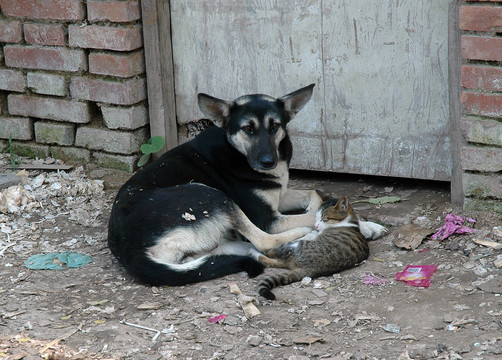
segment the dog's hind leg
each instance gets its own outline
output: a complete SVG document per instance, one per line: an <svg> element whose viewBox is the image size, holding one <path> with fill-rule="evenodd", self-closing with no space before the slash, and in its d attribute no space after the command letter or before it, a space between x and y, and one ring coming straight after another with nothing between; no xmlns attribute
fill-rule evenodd
<svg viewBox="0 0 502 360"><path fill-rule="evenodd" d="M280 201L279 206L279 211L282 213L298 211L301 211L309 213L315 213L318 209L322 203L322 200L318 193L314 190L305 190L287 189L283 195Z"/></svg>

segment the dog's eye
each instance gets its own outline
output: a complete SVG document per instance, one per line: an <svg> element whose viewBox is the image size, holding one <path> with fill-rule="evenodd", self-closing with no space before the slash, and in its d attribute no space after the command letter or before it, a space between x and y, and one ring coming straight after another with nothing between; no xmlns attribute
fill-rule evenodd
<svg viewBox="0 0 502 360"><path fill-rule="evenodd" d="M271 131L275 131L279 129L280 125L280 123L271 123L270 128Z"/></svg>
<svg viewBox="0 0 502 360"><path fill-rule="evenodd" d="M245 132L249 134L252 134L254 130L252 126L250 125L245 125L247 126L243 126L242 129Z"/></svg>

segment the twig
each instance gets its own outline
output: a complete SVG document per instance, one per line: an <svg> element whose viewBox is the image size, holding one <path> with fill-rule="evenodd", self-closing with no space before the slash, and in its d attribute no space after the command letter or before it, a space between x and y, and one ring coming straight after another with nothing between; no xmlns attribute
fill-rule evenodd
<svg viewBox="0 0 502 360"><path fill-rule="evenodd" d="M75 334L77 332L81 330L83 326L83 323L80 323L78 327L63 335L63 336L52 341L39 351L39 354L43 354L46 351L51 347L55 345L59 342L68 338Z"/></svg>
<svg viewBox="0 0 502 360"><path fill-rule="evenodd" d="M9 319L18 315L22 314L26 312L26 310L19 310L19 311L3 314L2 313L2 318L7 319Z"/></svg>
<svg viewBox="0 0 502 360"><path fill-rule="evenodd" d="M15 245L17 243L12 242L14 243L11 243L7 245L3 248L0 251L0 256L4 256L4 252L10 247Z"/></svg>
<svg viewBox="0 0 502 360"><path fill-rule="evenodd" d="M155 342L159 335L162 333L166 334L170 332L175 332L174 327L172 324L170 328L164 329L162 331L155 329L136 324L127 322L123 320L118 321L123 324L145 330L151 331L157 333L152 337L152 342Z"/></svg>

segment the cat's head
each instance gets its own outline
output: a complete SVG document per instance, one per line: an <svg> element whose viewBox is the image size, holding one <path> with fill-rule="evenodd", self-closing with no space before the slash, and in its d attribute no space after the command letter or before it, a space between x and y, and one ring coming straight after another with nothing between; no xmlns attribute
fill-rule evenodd
<svg viewBox="0 0 502 360"><path fill-rule="evenodd" d="M317 191L323 201L323 202L316 214L316 219L315 228L319 231L321 231L327 227L332 227L333 225L340 226L347 224L348 227L358 223L357 215L355 213L349 202L347 197L342 197L338 199L318 191Z"/></svg>

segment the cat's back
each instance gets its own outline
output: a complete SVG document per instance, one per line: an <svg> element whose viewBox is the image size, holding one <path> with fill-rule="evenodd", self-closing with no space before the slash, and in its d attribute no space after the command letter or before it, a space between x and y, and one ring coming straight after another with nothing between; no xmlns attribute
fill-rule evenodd
<svg viewBox="0 0 502 360"><path fill-rule="evenodd" d="M367 259L369 255L369 246L367 241L360 231L358 227L333 227L325 230L317 236L316 240L299 240L296 255L296 262L299 267L318 269L318 276L335 273L353 267L357 264Z"/></svg>

